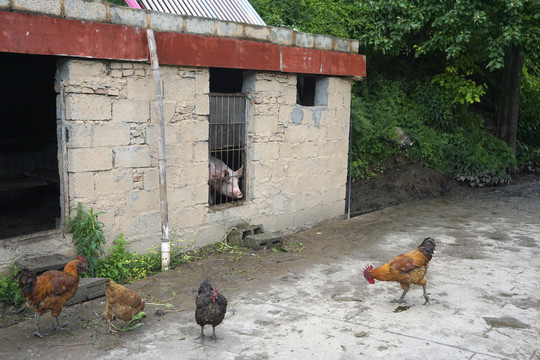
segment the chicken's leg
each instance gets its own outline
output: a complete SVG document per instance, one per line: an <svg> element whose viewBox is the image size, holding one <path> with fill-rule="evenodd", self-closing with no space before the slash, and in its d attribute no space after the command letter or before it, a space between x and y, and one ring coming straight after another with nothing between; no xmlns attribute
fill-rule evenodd
<svg viewBox="0 0 540 360"><path fill-rule="evenodd" d="M427 286L423 285L423 294L426 300L424 304L424 305L428 303L429 303L429 298L426 291L426 287Z"/></svg>
<svg viewBox="0 0 540 360"><path fill-rule="evenodd" d="M40 318L40 314L36 312L35 315L35 326L34 335L40 338L43 338L43 335L40 333L39 328ZM46 335L48 334L43 334Z"/></svg>
<svg viewBox="0 0 540 360"><path fill-rule="evenodd" d="M218 339L217 338L215 332L215 327L213 324L212 327L213 333L212 338L213 338L216 343Z"/></svg>
<svg viewBox="0 0 540 360"><path fill-rule="evenodd" d="M406 290L404 290L401 296L398 300L394 300L394 302L401 303L405 302L404 298L408 291L408 289Z"/></svg>
<svg viewBox="0 0 540 360"><path fill-rule="evenodd" d="M112 333L117 333L118 331L112 328L112 326L111 319L107 319L108 325L108 331Z"/></svg>
<svg viewBox="0 0 540 360"><path fill-rule="evenodd" d="M57 330L69 330L69 327L68 329L67 324L61 325L59 323L58 316L53 316L55 322L55 326L54 329Z"/></svg>
<svg viewBox="0 0 540 360"><path fill-rule="evenodd" d="M201 339L203 342L205 338L204 331L204 325L201 325L201 333L200 337L199 337L196 339L201 338Z"/></svg>

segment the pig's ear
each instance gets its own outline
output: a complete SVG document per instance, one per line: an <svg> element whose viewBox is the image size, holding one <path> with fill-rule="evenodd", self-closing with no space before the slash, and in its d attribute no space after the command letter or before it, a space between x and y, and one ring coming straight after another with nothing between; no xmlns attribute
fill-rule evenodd
<svg viewBox="0 0 540 360"><path fill-rule="evenodd" d="M241 166L237 171L237 175L240 176L242 176L243 172L243 166Z"/></svg>

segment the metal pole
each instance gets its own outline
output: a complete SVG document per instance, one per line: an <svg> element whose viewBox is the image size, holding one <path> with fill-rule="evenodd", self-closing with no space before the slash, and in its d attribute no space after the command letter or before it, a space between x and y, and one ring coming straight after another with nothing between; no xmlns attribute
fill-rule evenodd
<svg viewBox="0 0 540 360"><path fill-rule="evenodd" d="M169 236L168 213L167 191L166 174L165 147L165 130L162 91L159 70L159 65L154 35L153 30L147 28L147 36L153 74L159 122L158 151L158 161L160 185L160 206L161 214L162 236L161 244L162 270L168 270L170 263L170 245Z"/></svg>
<svg viewBox="0 0 540 360"><path fill-rule="evenodd" d="M60 88L60 95L58 103L60 109L61 143L58 148L61 149L61 156L59 161L61 161L61 177L62 181L61 192L63 196L63 200L61 216L61 225L66 227L66 219L69 215L69 188L68 173L67 169L68 165L67 146L67 136L65 108L65 89L63 81Z"/></svg>
<svg viewBox="0 0 540 360"><path fill-rule="evenodd" d="M350 115L349 132L349 159L348 180L348 190L347 211L347 219L350 219L351 215L351 191L352 183L351 185L352 177L352 114Z"/></svg>

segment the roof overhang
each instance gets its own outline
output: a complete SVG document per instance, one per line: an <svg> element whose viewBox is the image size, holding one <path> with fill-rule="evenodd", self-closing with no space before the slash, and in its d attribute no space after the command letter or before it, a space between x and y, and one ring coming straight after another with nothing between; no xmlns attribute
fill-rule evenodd
<svg viewBox="0 0 540 360"><path fill-rule="evenodd" d="M279 45L274 43L182 33L156 31L155 36L158 55L160 64L202 67L217 67L340 76L345 76L357 79L366 76L366 65L365 56L357 54ZM21 13L0 11L0 51L4 52L89 58L146 62L150 62L146 33L146 29L142 28Z"/></svg>

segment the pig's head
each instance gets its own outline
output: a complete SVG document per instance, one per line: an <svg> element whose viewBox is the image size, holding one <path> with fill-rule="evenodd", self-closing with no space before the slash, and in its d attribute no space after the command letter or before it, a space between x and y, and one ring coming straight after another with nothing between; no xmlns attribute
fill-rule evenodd
<svg viewBox="0 0 540 360"><path fill-rule="evenodd" d="M243 195L239 187L239 177L242 176L243 166L236 171L229 169L222 172L221 185L221 192L225 195L229 197L238 199L242 199Z"/></svg>
<svg viewBox="0 0 540 360"><path fill-rule="evenodd" d="M237 199L242 199L243 195L239 187L239 178L243 173L243 167L240 167L238 170L234 171L227 166L223 161L211 156L209 159L209 183L215 191L230 198Z"/></svg>

